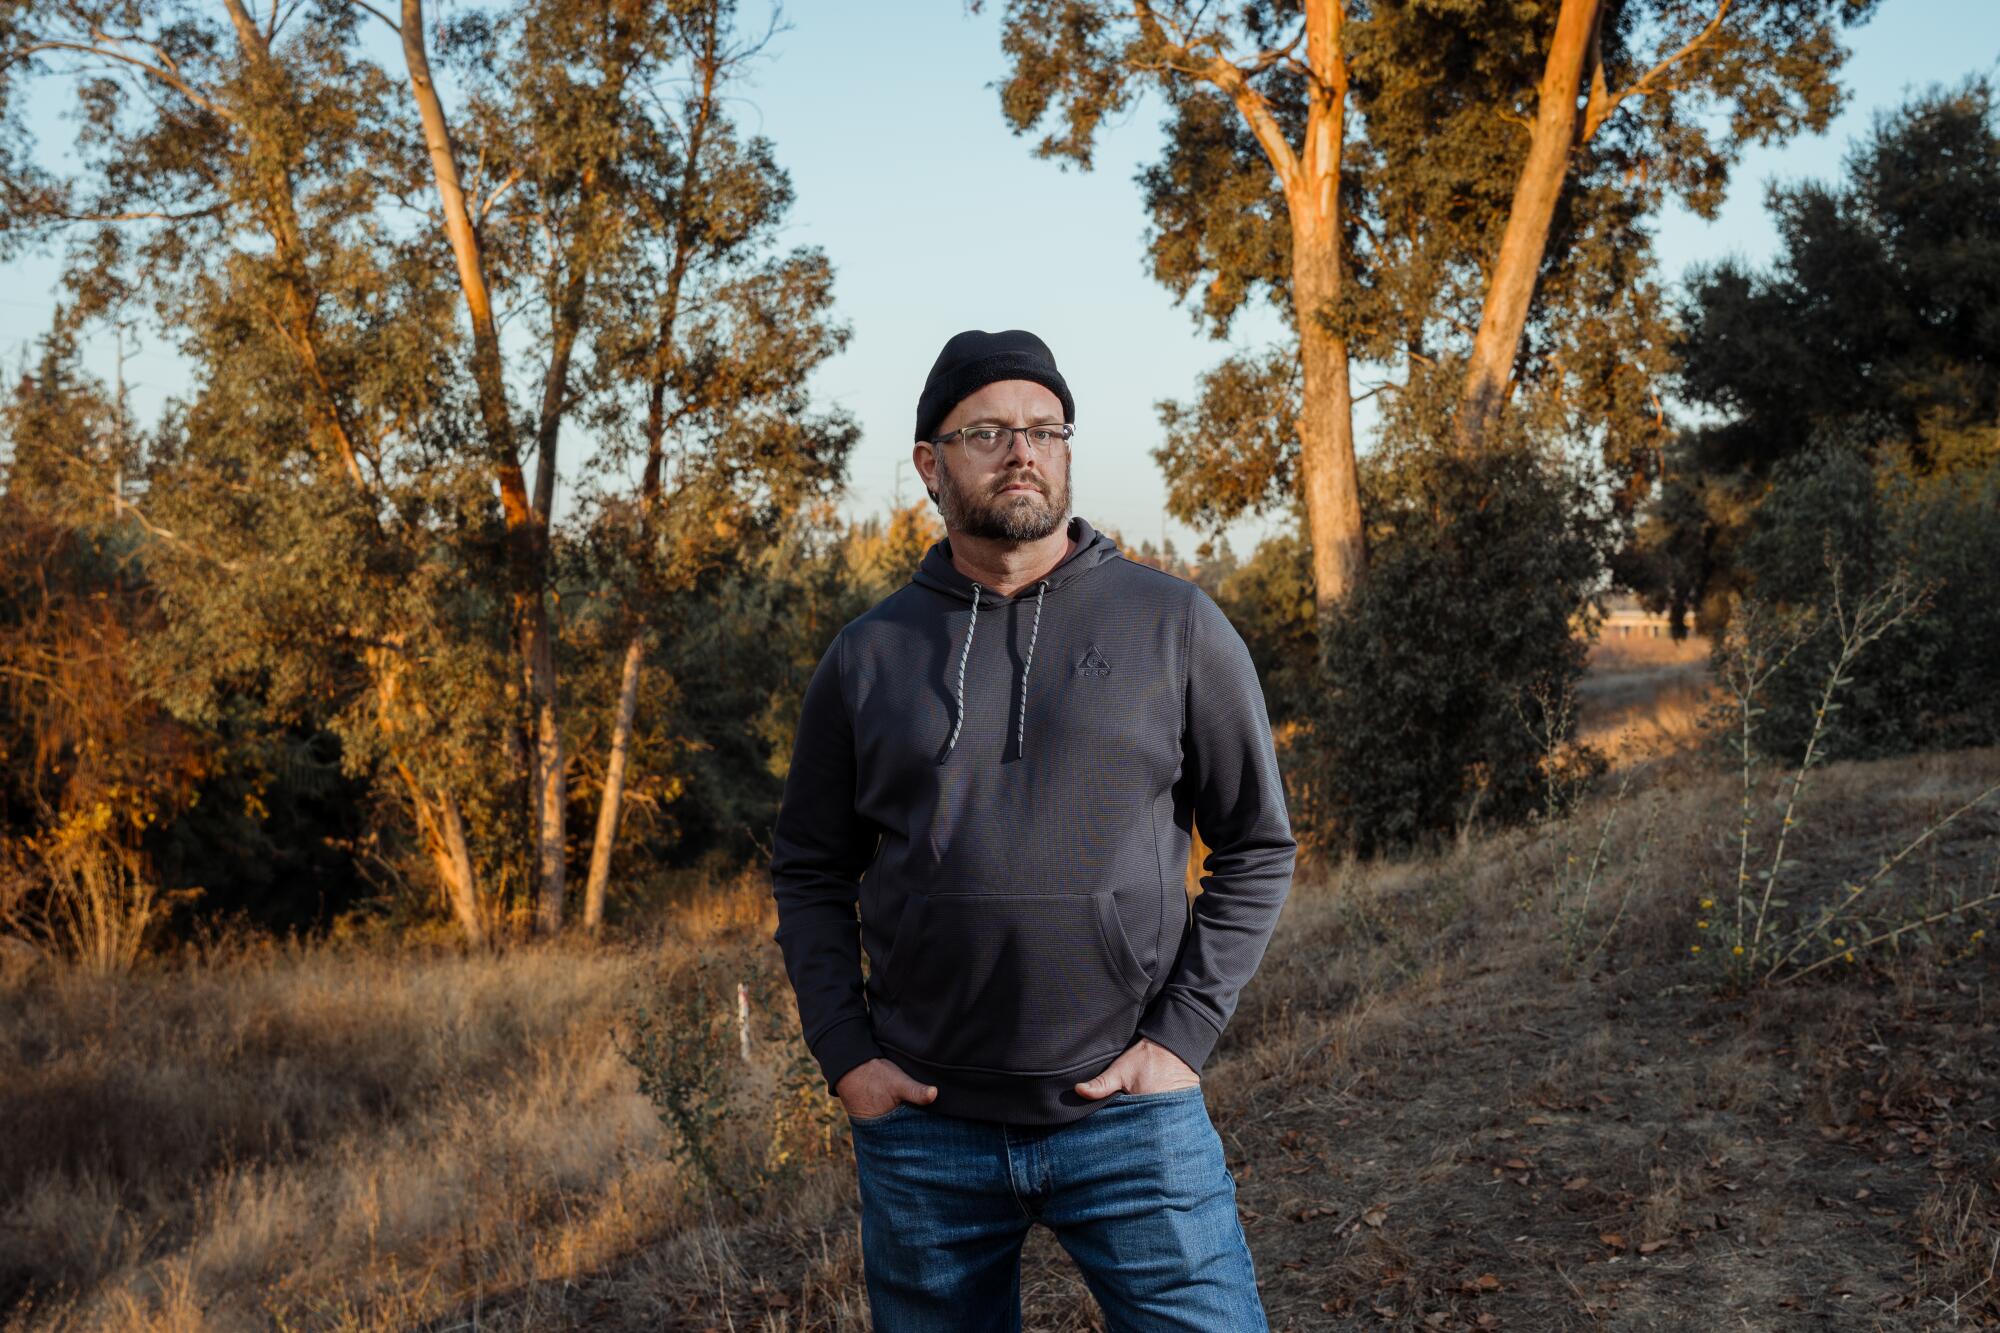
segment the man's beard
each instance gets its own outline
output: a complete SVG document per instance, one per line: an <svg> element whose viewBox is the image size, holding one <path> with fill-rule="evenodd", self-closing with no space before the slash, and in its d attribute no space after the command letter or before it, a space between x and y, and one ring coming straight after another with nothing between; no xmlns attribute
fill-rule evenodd
<svg viewBox="0 0 2000 1333"><path fill-rule="evenodd" d="M1068 517L1071 503L1070 458L1066 453L1059 482L1060 488L1053 497L1042 491L1005 493L971 496L957 486L950 466L941 459L938 471L938 505L947 528L976 538L1016 542L1036 541L1056 530ZM1036 486L1044 484L1039 477L1019 472L1002 476L994 485L1006 486L1017 480Z"/></svg>

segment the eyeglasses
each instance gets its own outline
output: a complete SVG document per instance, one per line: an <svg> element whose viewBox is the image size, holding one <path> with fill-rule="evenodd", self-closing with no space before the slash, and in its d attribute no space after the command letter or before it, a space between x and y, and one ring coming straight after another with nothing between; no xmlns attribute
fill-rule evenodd
<svg viewBox="0 0 2000 1333"><path fill-rule="evenodd" d="M1065 423L1036 425L1028 427L1010 427L995 425L975 425L966 427L926 441L937 447L957 439L964 444L969 454L981 460L991 459L1004 449L1011 446L1013 434L1024 435L1031 449L1046 458L1058 457L1066 449L1075 432L1072 425Z"/></svg>

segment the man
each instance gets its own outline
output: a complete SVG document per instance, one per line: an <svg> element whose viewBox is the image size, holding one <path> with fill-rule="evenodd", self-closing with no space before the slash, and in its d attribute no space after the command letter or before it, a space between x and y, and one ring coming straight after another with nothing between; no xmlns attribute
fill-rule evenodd
<svg viewBox="0 0 2000 1333"><path fill-rule="evenodd" d="M947 341L919 396L913 459L947 526L907 585L843 627L806 688L771 861L781 946L809 1047L852 1126L861 1199L864 1271L875 1327L883 1333L1020 1329L1019 1251L1031 1224L1048 1225L1075 1260L1114 1329L1254 1330L1267 1328L1220 1141L1207 1115L1199 1074L1262 957L1290 884L1296 852L1262 695L1245 645L1214 602L1194 584L1130 561L1080 517L1069 519L1074 401L1047 347L1030 332L969 331ZM1194 824L1212 849L1192 909L1182 880Z"/></svg>

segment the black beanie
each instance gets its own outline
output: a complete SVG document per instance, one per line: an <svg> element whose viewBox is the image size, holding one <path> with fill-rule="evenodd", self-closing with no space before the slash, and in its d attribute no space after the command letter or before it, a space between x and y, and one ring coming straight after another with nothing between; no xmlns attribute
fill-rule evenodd
<svg viewBox="0 0 2000 1333"><path fill-rule="evenodd" d="M980 330L966 330L948 340L931 369L919 399L914 439L929 440L956 405L986 384L1015 378L1040 384L1058 395L1067 424L1075 421L1073 398L1047 346L1035 335L1022 329L990 333Z"/></svg>

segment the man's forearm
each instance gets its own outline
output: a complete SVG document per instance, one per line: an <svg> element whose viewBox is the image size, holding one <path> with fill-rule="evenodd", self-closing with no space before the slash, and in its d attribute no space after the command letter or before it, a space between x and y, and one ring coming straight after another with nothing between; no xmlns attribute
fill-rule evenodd
<svg viewBox="0 0 2000 1333"><path fill-rule="evenodd" d="M821 1069L831 1093L842 1075L857 1065L880 1055L862 990L858 927L851 895L843 912L837 891L829 893L821 886L795 881L777 886L780 924L774 938L780 946L798 1003L804 1041Z"/></svg>
<svg viewBox="0 0 2000 1333"><path fill-rule="evenodd" d="M853 806L853 748L851 727L841 689L839 638L825 652L807 687L773 836L771 874L779 924L773 939L779 944L797 1000L804 1040L821 1068L831 1092L847 1070L879 1055L863 991L858 915L859 879L872 856L876 835L857 819Z"/></svg>
<svg viewBox="0 0 2000 1333"><path fill-rule="evenodd" d="M1137 1032L1168 1048L1198 1073L1233 1015L1241 992L1260 964L1290 887L1297 852L1260 683L1245 644L1212 600L1197 591L1192 603L1184 743L1196 827L1211 847L1189 929L1164 987L1142 1017Z"/></svg>

